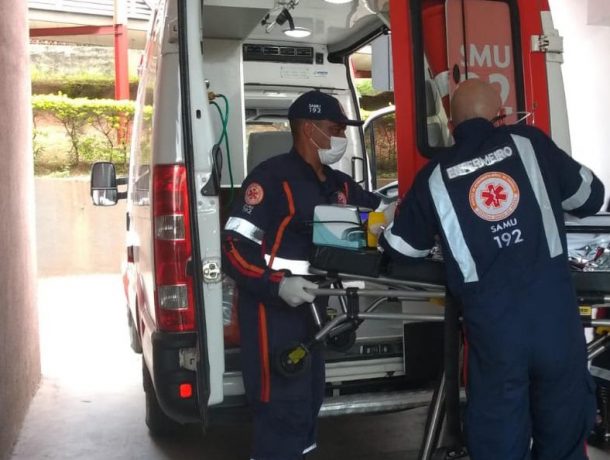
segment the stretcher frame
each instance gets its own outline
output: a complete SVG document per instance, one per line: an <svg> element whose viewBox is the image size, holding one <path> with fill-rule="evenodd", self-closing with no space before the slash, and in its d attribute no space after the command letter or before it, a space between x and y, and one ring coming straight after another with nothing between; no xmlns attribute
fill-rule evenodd
<svg viewBox="0 0 610 460"><path fill-rule="evenodd" d="M449 308L455 304L447 293L444 285L417 282L383 276L371 277L326 271L310 267L310 273L323 276L328 280L322 284L330 287L307 290L312 294L318 296L337 296L343 312L324 324L320 318L315 304L311 304L312 315L319 329L307 346L310 347L323 342L327 337L338 334L355 327L363 320L388 320L440 322L453 321L456 325L461 323L461 319L458 315L457 308ZM446 365L438 382L429 406L425 430L420 449L419 460L468 458L463 439L452 439L453 444L443 451L438 450L438 443L445 416L445 408L447 404L448 378ZM445 299L446 305L443 314L399 313L391 313L375 312L378 306L387 300L416 301L427 301L433 299ZM610 348L610 334L607 333L587 344L588 360L592 359ZM584 301L597 307L610 307L610 295L598 292L590 293L578 293L579 303ZM343 280L358 281L371 281L388 289L372 289L353 287L343 288ZM584 327L610 327L610 319L593 319L581 316ZM375 301L363 312L359 312L359 297L376 297ZM461 345L458 338L455 356L459 358L461 351ZM457 405L461 396L457 395Z"/></svg>

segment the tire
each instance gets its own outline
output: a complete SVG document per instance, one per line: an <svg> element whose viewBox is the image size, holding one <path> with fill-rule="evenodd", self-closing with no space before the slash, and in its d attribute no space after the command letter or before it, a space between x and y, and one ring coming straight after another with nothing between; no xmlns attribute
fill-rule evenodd
<svg viewBox="0 0 610 460"><path fill-rule="evenodd" d="M330 336L326 339L326 343L329 348L335 351L340 352L346 352L351 349L356 342L357 335L355 330L348 330L334 336Z"/></svg>
<svg viewBox="0 0 610 460"><path fill-rule="evenodd" d="M130 345L133 351L140 354L142 353L142 345L140 336L135 322L128 307L127 309L129 333Z"/></svg>
<svg viewBox="0 0 610 460"><path fill-rule="evenodd" d="M173 420L164 413L158 402L150 374L144 360L142 360L143 378L143 383L145 395L145 421L150 433L152 437L167 437L175 434L182 430L183 425Z"/></svg>
<svg viewBox="0 0 610 460"><path fill-rule="evenodd" d="M280 375L287 378L296 378L307 372L311 366L311 356L306 346L295 342L273 355L272 360L274 370ZM296 361L293 361L294 357L292 356L296 351L298 354Z"/></svg>

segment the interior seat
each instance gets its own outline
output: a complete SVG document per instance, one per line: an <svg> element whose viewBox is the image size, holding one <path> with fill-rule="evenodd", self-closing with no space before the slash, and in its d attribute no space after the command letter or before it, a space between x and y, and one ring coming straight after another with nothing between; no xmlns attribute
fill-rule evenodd
<svg viewBox="0 0 610 460"><path fill-rule="evenodd" d="M280 154L289 152L293 144L292 135L290 131L268 131L264 132L259 132L251 133L248 138L247 161L247 171L249 173L260 163L272 157Z"/></svg>

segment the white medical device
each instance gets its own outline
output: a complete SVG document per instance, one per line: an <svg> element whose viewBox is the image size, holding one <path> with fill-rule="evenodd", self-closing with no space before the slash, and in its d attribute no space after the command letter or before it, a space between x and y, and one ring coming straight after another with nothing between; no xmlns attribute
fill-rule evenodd
<svg viewBox="0 0 610 460"><path fill-rule="evenodd" d="M343 205L317 205L314 210L313 231L313 241L314 245L325 246L330 246L351 249L360 249L366 247L366 235L363 222L368 214L368 210L364 210L355 206Z"/></svg>

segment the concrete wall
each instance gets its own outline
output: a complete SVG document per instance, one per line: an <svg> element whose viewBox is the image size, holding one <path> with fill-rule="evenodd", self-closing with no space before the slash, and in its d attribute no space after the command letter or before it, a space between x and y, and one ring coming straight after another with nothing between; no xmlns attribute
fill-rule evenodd
<svg viewBox="0 0 610 460"><path fill-rule="evenodd" d="M89 193L89 177L68 179L48 178L36 178L36 213L38 268L39 276L59 276L90 273L120 273L121 263L125 258L125 200L121 200L115 207L93 207Z"/></svg>
<svg viewBox="0 0 610 460"><path fill-rule="evenodd" d="M29 45L30 59L30 64L32 71L37 71L49 77L56 75L103 74L110 76L114 76L114 51L113 47L89 46L63 45L33 43ZM128 66L130 75L136 75L142 52L141 50L130 50L128 52Z"/></svg>
<svg viewBox="0 0 610 460"><path fill-rule="evenodd" d="M2 262L0 272L0 459L8 459L13 445L32 397L40 380L40 364L38 322L36 303L36 265L34 249L35 239L33 168L33 158L31 148L31 130L30 87L28 69L27 2L1 1L0 6L0 67L2 71L0 83L0 153L3 162L0 171L0 258Z"/></svg>
<svg viewBox="0 0 610 460"><path fill-rule="evenodd" d="M608 161L610 146L610 131L608 127L608 109L610 105L610 85L607 78L610 73L610 61L607 50L610 46L610 2L604 0L549 0L555 27L564 38L564 63L562 67L568 109L573 157L591 168L606 184L606 197L610 196L610 167Z"/></svg>

